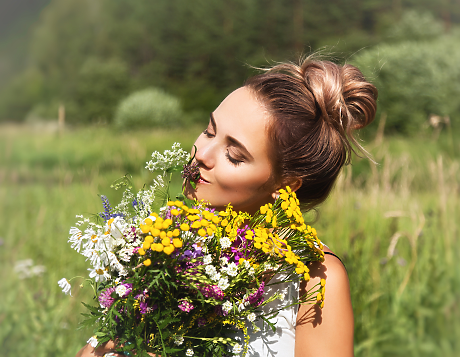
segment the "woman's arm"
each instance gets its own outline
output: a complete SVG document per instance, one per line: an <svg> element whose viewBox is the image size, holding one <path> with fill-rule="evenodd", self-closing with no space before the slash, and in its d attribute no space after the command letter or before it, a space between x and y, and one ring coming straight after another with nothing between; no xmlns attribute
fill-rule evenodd
<svg viewBox="0 0 460 357"><path fill-rule="evenodd" d="M326 280L326 290L323 310L316 305L302 304L298 310L295 343L295 357L313 356L334 357L354 357L353 346L353 335L354 325L348 278L345 268L339 259L330 255L325 255L324 263L314 262L309 265L311 280L307 283L302 284L300 293L302 294L319 282L322 277Z"/></svg>
<svg viewBox="0 0 460 357"><path fill-rule="evenodd" d="M116 344L112 341L110 341L105 344L95 349L92 346L88 344L81 349L77 354L76 357L93 357L97 356L100 357L104 356L104 354L108 353L116 349ZM118 354L114 354L115 357ZM123 355L119 355L117 356L121 356Z"/></svg>
<svg viewBox="0 0 460 357"><path fill-rule="evenodd" d="M122 357L125 355L113 352L117 347L113 341L110 341L105 344L95 349L90 345L88 344L81 349L77 354L76 357L103 357L107 353L106 357ZM156 355L149 353L150 356L155 357L156 357Z"/></svg>

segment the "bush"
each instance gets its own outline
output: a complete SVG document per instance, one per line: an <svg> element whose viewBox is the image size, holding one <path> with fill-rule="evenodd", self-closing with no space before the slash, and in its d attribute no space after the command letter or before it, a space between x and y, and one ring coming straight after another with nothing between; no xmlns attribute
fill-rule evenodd
<svg viewBox="0 0 460 357"><path fill-rule="evenodd" d="M421 40L425 40L437 38L443 34L443 24L433 17L435 16L428 12L423 13L413 10L409 10L404 13L400 21L391 28L388 33L389 39L394 41Z"/></svg>
<svg viewBox="0 0 460 357"><path fill-rule="evenodd" d="M171 126L179 123L183 114L181 108L179 100L175 97L157 88L147 88L133 93L123 100L122 100L117 109L115 117L115 125L120 128L128 128L163 127Z"/></svg>
<svg viewBox="0 0 460 357"><path fill-rule="evenodd" d="M430 114L447 115L451 117L453 124L458 118L460 107L458 99L460 95L460 58L459 35L452 34L443 36L435 40L427 41L407 41L394 44L385 44L369 50L363 51L353 59L352 63L361 69L369 80L375 84L379 91L379 111L387 114L386 130L406 134L420 130L426 122Z"/></svg>

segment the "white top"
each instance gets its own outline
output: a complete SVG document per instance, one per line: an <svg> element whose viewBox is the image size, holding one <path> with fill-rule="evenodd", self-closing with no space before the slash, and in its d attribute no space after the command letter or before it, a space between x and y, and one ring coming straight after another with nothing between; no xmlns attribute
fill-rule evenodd
<svg viewBox="0 0 460 357"><path fill-rule="evenodd" d="M281 283L266 287L265 292L269 297L276 291L286 294L284 301L276 300L268 304L261 309L265 312L268 312L283 308L276 317L270 320L275 324L276 328L275 333L263 320L259 320L255 323L261 330L255 334L250 327L248 332L250 336L249 346L247 356L254 357L294 357L295 339L295 327L298 308L298 304L285 308L298 300L299 294L299 281ZM270 284L277 281L282 281L283 275L277 274L270 280Z"/></svg>

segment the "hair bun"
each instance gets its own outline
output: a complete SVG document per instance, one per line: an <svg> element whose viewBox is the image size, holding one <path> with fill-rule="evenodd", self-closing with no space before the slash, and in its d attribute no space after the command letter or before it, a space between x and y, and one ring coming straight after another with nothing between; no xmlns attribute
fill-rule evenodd
<svg viewBox="0 0 460 357"><path fill-rule="evenodd" d="M376 110L377 89L373 85L366 81L362 73L355 67L351 65L347 65L341 66L329 61L305 61L301 69L308 89L312 92L320 112L318 116L327 121L339 131L342 135L346 134L351 136L351 130L362 128L372 122L375 116Z"/></svg>
<svg viewBox="0 0 460 357"><path fill-rule="evenodd" d="M368 82L366 80L359 69L351 65L348 64L341 67L341 76L343 101L348 111L347 115L352 118L351 129L359 129L369 124L374 119L376 112L376 101L378 96L378 92L375 86Z"/></svg>
<svg viewBox="0 0 460 357"><path fill-rule="evenodd" d="M362 128L372 122L376 113L376 102L378 94L376 87L367 81L359 69L349 64L341 66L329 61L306 60L301 67L301 72L305 82L307 89L311 92L315 99L317 110L316 116L320 121L317 125L327 125L333 127L343 143L347 153L346 164L351 160L351 152L355 152L355 146L362 153L368 155L366 151L362 147L353 136L353 131ZM332 132L330 132L331 137L336 135Z"/></svg>

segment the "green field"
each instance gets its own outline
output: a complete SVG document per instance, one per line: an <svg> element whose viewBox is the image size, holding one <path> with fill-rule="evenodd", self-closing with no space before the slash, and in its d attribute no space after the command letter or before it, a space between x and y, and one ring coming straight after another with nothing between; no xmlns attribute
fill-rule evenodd
<svg viewBox="0 0 460 357"><path fill-rule="evenodd" d="M317 220L314 224L322 240L343 258L349 272L355 316L355 356L460 356L460 247L457 221L460 217L459 189L460 171L459 145L448 135L436 139L419 137L409 139L393 138L367 144L379 165L373 166L366 160L357 160L353 166L346 167L329 200L307 218ZM65 296L56 284L60 278L86 274L87 263L67 243L68 230L75 221L75 214L97 213L102 210L97 194L105 194L115 203L119 193L109 189L110 182L130 172L137 187L149 182L154 176L143 168L153 150L164 150L177 140L188 150L202 128L196 127L166 131L118 132L102 127L67 130L60 134L51 127L0 126L0 345L3 356L73 356L91 335L91 330L77 330L83 309L79 301L92 299L90 288L78 289L78 283L73 284L73 297ZM27 277L17 264L31 258L36 270Z"/></svg>

